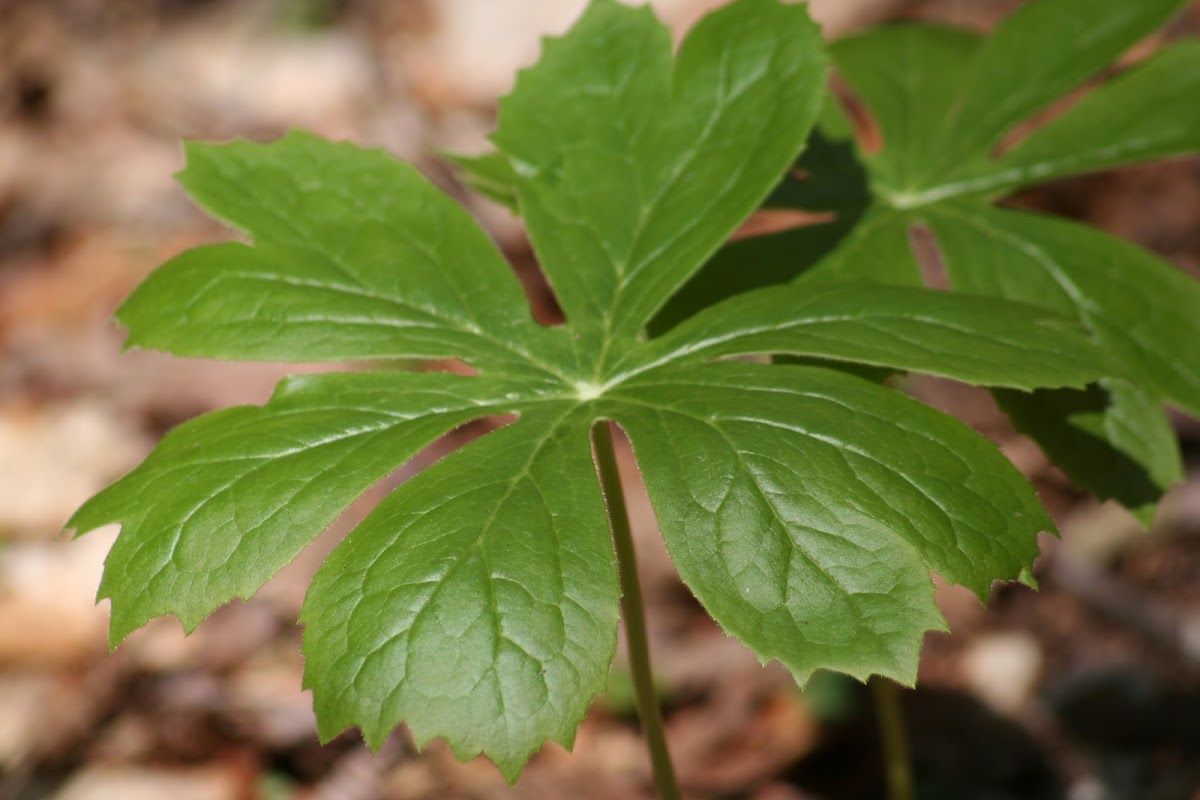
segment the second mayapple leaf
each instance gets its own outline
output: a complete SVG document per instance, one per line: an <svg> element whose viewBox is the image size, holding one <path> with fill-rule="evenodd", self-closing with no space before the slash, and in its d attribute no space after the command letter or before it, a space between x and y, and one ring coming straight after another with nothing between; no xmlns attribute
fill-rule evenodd
<svg viewBox="0 0 1200 800"><path fill-rule="evenodd" d="M1142 249L1077 223L992 204L1010 192L1050 179L1151 159L1200 152L1200 42L1192 39L1172 43L1108 81L1100 83L1062 113L1013 142L1029 116L1077 87L1180 10L1185 0L1098 4L1090 0L1028 0L987 35L937 25L901 23L876 28L831 44L832 61L846 86L865 106L883 140L879 152L854 151L855 134L836 101L827 104L812 147L799 163L808 177L784 180L767 205L837 213L835 221L735 243L717 255L669 311L674 319L714 300L714 289L767 284L806 272L807 279L864 280L918 286L924 278L909 235L916 228L929 233L952 290L1025 302L1077 319L1100 345L1122 362L1125 379L1104 380L1084 390L993 393L1018 430L1031 436L1074 481L1103 499L1116 499L1149 525L1162 492L1183 477L1179 447L1163 407L1165 401L1196 414L1200 408L1200 282ZM776 265L772 271L745 268L750 258ZM843 188L839 195L824 191L835 177Z"/></svg>
<svg viewBox="0 0 1200 800"><path fill-rule="evenodd" d="M175 614L189 630L225 601L251 595L365 490L450 429L476 418L512 414L518 419L443 458L392 492L333 552L314 578L303 611L306 676L324 739L356 724L375 747L403 720L421 743L441 735L461 758L487 753L511 780L547 738L569 745L592 697L603 688L615 645L619 595L615 559L588 435L597 424L615 420L630 436L666 540L682 577L719 622L764 659L779 658L802 681L818 667L913 682L922 633L944 625L933 601L932 570L983 595L994 579L1014 579L1031 565L1038 531L1053 529L1028 484L993 446L960 423L887 388L823 367L716 361L737 354L776 353L917 370L1009 389L1085 385L1111 369L1075 323L1021 304L883 286L796 287L714 306L658 340L644 337L646 324L759 203L802 148L822 101L826 71L820 38L802 7L769 0L740 0L700 21L673 58L668 31L649 11L597 0L503 101L495 156L568 321L552 329L535 324L512 270L468 215L413 170L382 153L295 133L271 144L190 145L183 182L197 200L254 241L197 248L165 264L132 295L118 313L134 344L195 356L306 361L391 357L462 358L479 374L369 372L304 376L285 380L265 406L222 410L177 427L137 469L86 503L70 521L80 532L116 522L123 528L106 563L100 596L112 598L112 643L156 615Z"/></svg>

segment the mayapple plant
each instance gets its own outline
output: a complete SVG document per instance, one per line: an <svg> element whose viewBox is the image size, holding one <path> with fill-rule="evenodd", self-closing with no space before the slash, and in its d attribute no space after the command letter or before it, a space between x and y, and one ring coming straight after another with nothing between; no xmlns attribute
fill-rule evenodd
<svg viewBox="0 0 1200 800"><path fill-rule="evenodd" d="M809 276L727 297L670 326L655 326L674 296L772 191L802 150L824 104L827 64L819 34L803 7L772 0L738 0L702 19L673 54L669 32L648 9L595 0L567 34L551 41L500 105L495 153L467 162L474 177L517 208L566 320L556 327L537 324L509 264L467 213L410 167L381 152L295 132L273 143L189 144L181 182L199 203L253 240L197 247L153 272L117 312L131 345L208 358L307 362L363 360L364 370L288 377L265 405L219 410L174 428L139 467L86 503L68 523L80 532L120 523L99 591L112 601L111 644L155 616L174 614L189 632L222 603L250 596L328 526L355 498L447 432L480 417L516 418L438 461L392 491L331 554L314 577L303 608L305 673L324 740L353 725L376 747L404 720L419 743L442 736L460 759L486 753L511 781L546 739L569 745L593 697L605 686L623 603L635 686L664 796L673 792L649 674L633 550L613 449L614 424L628 436L668 548L683 580L719 624L765 661L778 658L802 684L817 668L914 683L923 632L943 628L930 572L985 596L994 580L1027 578L1040 533L1054 528L1025 479L990 443L956 420L851 371L862 365L925 373L1021 393L1041 387L1081 388L1125 373L1078 321L1025 301ZM380 358L461 359L477 373L371 370Z"/></svg>

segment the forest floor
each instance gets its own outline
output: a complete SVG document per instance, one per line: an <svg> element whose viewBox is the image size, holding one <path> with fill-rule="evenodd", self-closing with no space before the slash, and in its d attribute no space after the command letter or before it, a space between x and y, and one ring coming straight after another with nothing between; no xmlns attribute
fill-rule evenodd
<svg viewBox="0 0 1200 800"><path fill-rule="evenodd" d="M167 429L197 414L233 404L264 402L276 380L297 368L276 364L224 364L121 349L122 333L110 319L116 304L158 263L188 247L230 235L192 206L171 176L183 166L179 139L266 138L295 127L381 146L415 163L475 212L518 266L532 263L519 223L499 208L466 193L434 151L481 149L514 68L535 59L539 34L564 29L583 4L575 0L253 0L0 0L0 800L370 798L649 798L648 768L621 654L573 749L545 748L513 787L485 760L460 765L438 741L419 753L403 727L373 756L353 731L319 746L308 694L302 691L297 613L309 576L327 552L388 488L376 486L309 550L249 602L224 608L186 639L175 620L156 620L110 655L106 647L107 604L93 604L103 558L117 531L104 529L72 542L58 533L77 504L137 463ZM945 382L912 379L913 394L959 415L994 440L1034 482L1062 529L1062 541L1045 536L1038 591L999 585L986 608L964 589L939 587L939 602L954 632L926 638L919 689L904 693L922 798L1197 800L1200 796L1200 422L1176 418L1191 476L1168 497L1149 535L1120 509L1096 503L1074 489L1029 441L1014 434L985 393ZM765 666L715 626L674 575L641 488L630 485L655 664L663 688L668 734L687 797L783 800L881 798L881 771L869 700L859 685L822 674L802 693L778 664ZM1026 205L1078 218L1140 243L1200 278L1200 159L1185 159L1058 183L1019 198ZM832 35L896 16L938 19L985 29L1016 3L1003 0L813 0L814 11ZM680 31L714 0L663 0L659 12ZM1200 32L1200 2L1164 36Z"/></svg>

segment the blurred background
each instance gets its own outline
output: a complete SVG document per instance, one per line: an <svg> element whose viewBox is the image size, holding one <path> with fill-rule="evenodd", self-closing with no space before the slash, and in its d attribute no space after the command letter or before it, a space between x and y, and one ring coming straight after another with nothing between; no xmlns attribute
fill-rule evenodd
<svg viewBox="0 0 1200 800"><path fill-rule="evenodd" d="M418 754L403 727L372 757L353 731L322 747L316 742L310 697L301 691L298 610L309 576L331 547L389 487L375 487L329 532L250 602L223 609L185 640L175 620L157 620L107 654L107 605L93 605L102 560L116 532L105 528L73 543L57 534L77 504L139 462L165 430L197 414L231 404L264 402L274 382L297 366L218 363L121 350L122 333L109 319L122 298L158 263L188 247L230 235L194 208L171 176L183 166L179 139L270 138L297 127L385 148L417 165L476 214L526 276L533 261L519 224L502 209L462 190L437 150L480 151L515 69L536 60L541 34L564 31L585 3L574 0L0 0L0 798L239 800L246 798L647 798L648 769L621 655L571 754L550 745L511 788L485 760L459 765L439 742ZM920 690L906 694L922 797L1197 800L1200 786L1200 424L1177 419L1192 479L1172 493L1148 537L1123 512L1077 493L1029 441L1014 435L985 394L944 382L912 380L911 391L989 434L1034 482L1063 529L1063 543L1048 539L1038 569L1043 591L999 586L986 610L966 591L938 589L953 635L931 634L925 644ZM778 665L765 667L713 625L673 574L644 498L631 485L653 640L676 764L690 798L879 798L881 779L869 705L857 685L820 675L803 695ZM1138 242L1200 277L1200 160L1192 158L1064 181L1022 196L1016 202L1087 221ZM930 18L984 30L1019 3L1012 0L811 0L812 11L832 37L889 18ZM660 0L654 7L680 33L717 0ZM1166 39L1200 32L1200 2L1129 58L1140 58ZM436 445L418 463L461 443L468 430Z"/></svg>

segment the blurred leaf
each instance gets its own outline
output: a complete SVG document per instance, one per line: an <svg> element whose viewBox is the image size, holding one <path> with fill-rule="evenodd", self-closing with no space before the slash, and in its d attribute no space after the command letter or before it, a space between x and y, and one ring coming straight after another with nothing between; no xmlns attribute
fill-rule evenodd
<svg viewBox="0 0 1200 800"><path fill-rule="evenodd" d="M1151 255L1105 234L1035 215L990 208L987 198L1040 179L1200 150L1200 49L1194 41L1176 44L1098 88L1000 157L993 146L1025 118L1084 82L1185 5L1181 0L1156 0L1099 7L1087 0L1032 0L1020 6L986 38L938 26L903 24L880 27L834 44L831 50L838 72L874 117L884 140L880 153L858 157L867 170L870 198L852 230L807 273L811 278L868 280L891 284L920 285L923 271L914 252L911 233L915 225L931 229L952 290L1038 305L1082 322L1098 345L1111 352L1133 384L1114 381L1079 392L998 393L1002 406L1080 485L1129 505L1144 520L1152 514L1153 499L1179 478L1183 468L1161 407L1165 400L1200 414L1200 284ZM851 168L834 161L824 168L829 176L845 175ZM772 256L784 264L799 258L781 251ZM805 197L792 197L789 205L810 209Z"/></svg>

